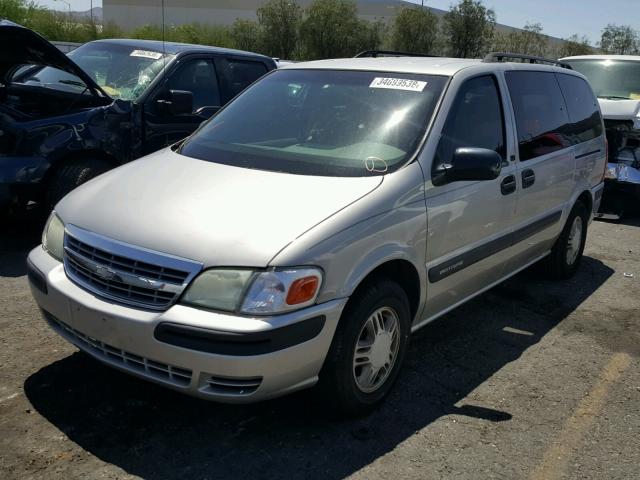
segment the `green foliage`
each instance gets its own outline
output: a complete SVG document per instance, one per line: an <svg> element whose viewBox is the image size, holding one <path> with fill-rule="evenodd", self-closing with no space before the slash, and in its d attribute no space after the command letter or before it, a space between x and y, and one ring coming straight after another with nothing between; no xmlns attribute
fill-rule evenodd
<svg viewBox="0 0 640 480"><path fill-rule="evenodd" d="M357 18L357 10L355 2L351 0L314 0L306 11L306 17L302 25L302 44L303 54L306 58L313 59L348 57L357 53L362 47L361 41L366 35L363 31L363 23Z"/></svg>
<svg viewBox="0 0 640 480"><path fill-rule="evenodd" d="M640 52L640 40L637 31L628 25L622 25L608 24L603 31L600 43L600 47L603 52L609 54L616 54L625 55L634 54Z"/></svg>
<svg viewBox="0 0 640 480"><path fill-rule="evenodd" d="M452 7L450 11L445 14L443 29L448 43L451 56L465 58L477 58L486 54L492 43L496 23L494 11L485 7L481 0L461 0L458 4Z"/></svg>
<svg viewBox="0 0 640 480"><path fill-rule="evenodd" d="M0 18L6 18L36 31L48 39L82 43L93 39L127 37L159 40L163 38L169 41L221 46L257 52L286 59L302 60L353 56L360 51L381 48L383 44L396 50L432 54L445 49L449 55L460 57L482 57L489 49L543 56L564 57L594 53L585 36L573 35L552 51L541 24L528 24L521 30L495 35L495 13L484 5L482 0L459 0L444 17L441 33L438 19L429 9L416 7L402 8L389 27L381 21L368 21L358 18L356 3L352 0L313 0L305 10L294 0L269 0L256 11L258 21L237 19L232 26L197 23L164 26L148 25L126 32L113 23L98 26L88 18L71 16L67 13L49 10L30 0L0 0ZM640 52L640 35L631 26L610 24L603 30L600 46L604 53L631 54Z"/></svg>
<svg viewBox="0 0 640 480"><path fill-rule="evenodd" d="M256 52L263 52L264 50L262 43L262 33L258 23L250 20L236 19L231 28L231 37L233 41L233 47L237 49Z"/></svg>
<svg viewBox="0 0 640 480"><path fill-rule="evenodd" d="M432 54L438 50L439 36L439 21L436 15L426 8L413 7L402 9L399 14L395 17L391 31L391 45L393 49L399 51Z"/></svg>
<svg viewBox="0 0 640 480"><path fill-rule="evenodd" d="M295 0L269 0L256 11L260 30L257 34L262 37L264 48L269 55L285 59L292 59L299 42L300 26L302 21L303 11Z"/></svg>
<svg viewBox="0 0 640 480"><path fill-rule="evenodd" d="M542 33L543 31L542 25L538 23L534 24L527 23L523 30L514 30L509 32L496 35L494 39L492 50L496 51L520 53L521 54L545 57L553 56L549 43L548 37Z"/></svg>
<svg viewBox="0 0 640 480"><path fill-rule="evenodd" d="M558 58L561 58L579 55L586 55L593 54L594 50L591 46L587 37L585 36L580 37L578 34L574 34L563 42L563 43L558 50L557 54Z"/></svg>

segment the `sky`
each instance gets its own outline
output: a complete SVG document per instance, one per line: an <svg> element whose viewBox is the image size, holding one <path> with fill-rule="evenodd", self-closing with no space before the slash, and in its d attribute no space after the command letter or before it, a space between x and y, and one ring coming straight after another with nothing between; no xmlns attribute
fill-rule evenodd
<svg viewBox="0 0 640 480"><path fill-rule="evenodd" d="M499 23L519 27L524 26L527 22L534 23L542 23L545 33L558 37L565 38L577 33L586 35L592 43L596 43L600 38L601 31L607 23L630 24L636 28L640 13L640 0L484 0L485 5L494 9ZM455 0L425 0L425 5L447 10ZM42 5L60 10L67 10L67 5L61 0L37 0ZM67 0L71 5L72 10L89 10L90 0ZM102 0L93 0L93 6L102 6ZM409 0L419 4L421 0Z"/></svg>

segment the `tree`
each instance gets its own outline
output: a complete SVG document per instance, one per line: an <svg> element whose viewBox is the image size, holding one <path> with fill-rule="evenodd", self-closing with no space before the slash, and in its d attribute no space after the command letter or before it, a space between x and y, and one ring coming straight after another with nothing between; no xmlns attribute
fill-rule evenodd
<svg viewBox="0 0 640 480"><path fill-rule="evenodd" d="M359 52L367 50L375 50L380 49L386 36L387 30L386 24L382 21L377 21L371 22L364 20L359 20L357 30L354 36L354 43L353 52Z"/></svg>
<svg viewBox="0 0 640 480"><path fill-rule="evenodd" d="M420 53L433 53L437 48L439 32L439 21L436 15L426 8L412 7L414 8L404 8L395 18L392 25L391 36L391 44L393 49L400 51Z"/></svg>
<svg viewBox="0 0 640 480"><path fill-rule="evenodd" d="M600 43L600 47L604 53L611 54L619 54L621 55L637 53L640 49L640 43L637 32L627 25L620 26L613 24L608 24L603 31Z"/></svg>
<svg viewBox="0 0 640 480"><path fill-rule="evenodd" d="M288 59L292 58L298 43L303 10L295 0L269 0L261 7L256 10L258 18L259 25L263 32L264 46L269 54L276 57L284 59Z"/></svg>
<svg viewBox="0 0 640 480"><path fill-rule="evenodd" d="M470 58L479 57L486 53L490 46L493 39L496 19L494 11L485 7L481 0L462 0L444 15L444 33L448 40L451 55L455 57Z"/></svg>
<svg viewBox="0 0 640 480"><path fill-rule="evenodd" d="M543 29L541 23L531 24L527 23L522 30L514 30L496 36L493 45L493 50L514 53L544 57L551 56L550 51L548 37L542 33Z"/></svg>
<svg viewBox="0 0 640 480"><path fill-rule="evenodd" d="M231 30L231 36L233 40L234 47L238 49L255 52L260 52L264 50L263 40L264 36L259 24L255 21L242 19L236 19L233 24Z"/></svg>
<svg viewBox="0 0 640 480"><path fill-rule="evenodd" d="M564 43L559 47L557 54L558 58L561 58L579 55L586 55L593 54L593 49L589 43L588 37L584 36L580 37L577 33L562 42Z"/></svg>
<svg viewBox="0 0 640 480"><path fill-rule="evenodd" d="M302 25L302 33L303 47L308 58L317 59L353 56L358 50L358 39L361 35L362 23L357 16L357 8L354 0L314 0L307 10L307 16Z"/></svg>

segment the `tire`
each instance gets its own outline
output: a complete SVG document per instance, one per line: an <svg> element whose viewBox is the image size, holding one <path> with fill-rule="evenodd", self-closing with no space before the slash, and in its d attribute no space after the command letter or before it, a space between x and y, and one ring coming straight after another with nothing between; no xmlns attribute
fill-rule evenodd
<svg viewBox="0 0 640 480"><path fill-rule="evenodd" d="M45 205L49 213L55 206L64 196L77 187L91 179L109 170L112 166L105 161L91 158L86 158L66 162L59 168L55 171L50 180L45 195Z"/></svg>
<svg viewBox="0 0 640 480"><path fill-rule="evenodd" d="M577 270L581 262L586 241L589 216L588 208L579 200L574 206L570 213L564 228L561 234L554 245L550 254L545 260L545 265L547 273L551 278L558 279L567 279L573 276ZM579 232L575 229L578 225Z"/></svg>
<svg viewBox="0 0 640 480"><path fill-rule="evenodd" d="M399 373L407 347L411 320L409 301L405 292L397 283L386 278L382 277L367 283L349 302L341 318L325 363L320 374L319 387L326 399L338 413L349 415L366 414L388 394ZM360 343L358 361L354 363L357 343ZM396 334L391 332L395 316ZM373 374L374 379L367 389L366 385ZM381 365L388 359L389 366ZM377 325L379 334L373 334ZM375 312L375 318L382 321L375 322L373 316ZM379 368L378 373L373 373L375 368ZM367 365L365 357L370 361ZM369 344L373 346L361 346Z"/></svg>

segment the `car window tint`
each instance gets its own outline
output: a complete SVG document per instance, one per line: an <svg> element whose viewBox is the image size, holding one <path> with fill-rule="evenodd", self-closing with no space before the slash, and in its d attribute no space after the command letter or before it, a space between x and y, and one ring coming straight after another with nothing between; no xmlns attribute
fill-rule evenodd
<svg viewBox="0 0 640 480"><path fill-rule="evenodd" d="M219 88L214 66L212 60L199 59L189 61L179 68L171 77L169 81L169 88L172 90L181 90L193 92L193 100L194 112L203 107L216 107L221 105Z"/></svg>
<svg viewBox="0 0 640 480"><path fill-rule="evenodd" d="M587 141L602 135L602 121L598 102L590 87L586 81L581 78L572 75L560 74L556 74L567 105L572 125L571 132L572 136L571 140L576 144Z"/></svg>
<svg viewBox="0 0 640 480"><path fill-rule="evenodd" d="M554 73L546 72L512 71L505 74L516 119L516 125L518 134L520 161L527 160L557 151L571 146L570 138L571 126L562 93Z"/></svg>
<svg viewBox="0 0 640 480"><path fill-rule="evenodd" d="M496 80L493 76L483 76L469 80L463 84L458 92L444 127L436 156L436 163L446 163L450 161L456 149L462 147L468 147L483 148L496 151L505 159L506 155L504 122L503 111Z"/></svg>
<svg viewBox="0 0 640 480"><path fill-rule="evenodd" d="M267 67L261 62L230 59L223 60L224 70L224 75L227 82L231 98L242 91L260 77L267 73Z"/></svg>

